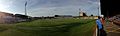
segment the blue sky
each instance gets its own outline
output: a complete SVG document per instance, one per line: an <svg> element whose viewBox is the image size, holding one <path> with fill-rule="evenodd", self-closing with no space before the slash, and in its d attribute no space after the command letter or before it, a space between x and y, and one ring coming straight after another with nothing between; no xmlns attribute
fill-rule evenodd
<svg viewBox="0 0 120 36"><path fill-rule="evenodd" d="M33 16L52 16L56 14L61 15L69 15L78 16L79 14L79 8L80 8L84 11L85 11L87 15L92 15L90 14L97 15L98 15L98 7L100 2L98 1L100 0L0 0L0 11L2 11L15 14L17 13L18 14L24 14L24 9L25 5L24 7L25 1L28 1L27 7L27 11L28 15Z"/></svg>

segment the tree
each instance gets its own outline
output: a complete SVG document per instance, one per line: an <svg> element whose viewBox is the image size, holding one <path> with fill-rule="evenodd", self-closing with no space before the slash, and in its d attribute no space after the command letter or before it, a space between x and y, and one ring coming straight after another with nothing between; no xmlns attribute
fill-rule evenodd
<svg viewBox="0 0 120 36"><path fill-rule="evenodd" d="M93 14L90 15L93 16Z"/></svg>

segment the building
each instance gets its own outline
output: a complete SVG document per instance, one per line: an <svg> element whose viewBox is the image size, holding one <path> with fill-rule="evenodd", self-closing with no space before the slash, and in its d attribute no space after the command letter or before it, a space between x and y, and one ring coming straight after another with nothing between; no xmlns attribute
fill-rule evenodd
<svg viewBox="0 0 120 36"><path fill-rule="evenodd" d="M87 16L85 12L79 12L79 16Z"/></svg>
<svg viewBox="0 0 120 36"><path fill-rule="evenodd" d="M24 19L28 19L29 16L20 14L15 14L15 17L18 17Z"/></svg>
<svg viewBox="0 0 120 36"><path fill-rule="evenodd" d="M11 23L15 22L15 18L13 14L9 13L1 12L0 10L0 23Z"/></svg>
<svg viewBox="0 0 120 36"><path fill-rule="evenodd" d="M85 12L79 9L80 10L79 15L80 16L87 16Z"/></svg>
<svg viewBox="0 0 120 36"><path fill-rule="evenodd" d="M31 20L31 17L26 15L18 14L16 14L14 15L17 22L29 21Z"/></svg>
<svg viewBox="0 0 120 36"><path fill-rule="evenodd" d="M18 14L13 15L12 13L1 12L0 10L0 24L6 24L7 22L7 24L19 22L27 21L31 21L31 17L26 15Z"/></svg>
<svg viewBox="0 0 120 36"><path fill-rule="evenodd" d="M83 12L79 12L79 16L83 16Z"/></svg>
<svg viewBox="0 0 120 36"><path fill-rule="evenodd" d="M55 17L72 17L72 15L55 15Z"/></svg>

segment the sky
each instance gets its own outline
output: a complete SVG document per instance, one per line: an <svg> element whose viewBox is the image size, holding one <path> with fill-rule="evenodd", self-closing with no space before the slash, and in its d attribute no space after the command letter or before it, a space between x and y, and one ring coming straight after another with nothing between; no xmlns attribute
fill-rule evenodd
<svg viewBox="0 0 120 36"><path fill-rule="evenodd" d="M78 16L79 14L79 9L80 9L86 13L88 15L92 15L90 14L97 15L98 15L98 10L100 15L100 13L101 13L98 8L100 5L100 4L99 0L0 0L0 11L7 12L7 13L20 14L24 14L25 8L24 10L25 6L25 1L27 1L27 8L26 6L27 10L27 14L30 16L38 17L41 16L47 16L62 15L69 15Z"/></svg>

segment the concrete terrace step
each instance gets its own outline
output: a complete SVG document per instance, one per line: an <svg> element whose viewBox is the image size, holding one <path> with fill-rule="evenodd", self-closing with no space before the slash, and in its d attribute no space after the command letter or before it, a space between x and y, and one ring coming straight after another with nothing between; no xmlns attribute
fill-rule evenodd
<svg viewBox="0 0 120 36"><path fill-rule="evenodd" d="M110 32L106 35L109 36L120 36L120 33L118 32Z"/></svg>
<svg viewBox="0 0 120 36"><path fill-rule="evenodd" d="M105 28L107 32L107 36L120 36L120 26L119 26L114 23L110 22L109 24L106 24Z"/></svg>

